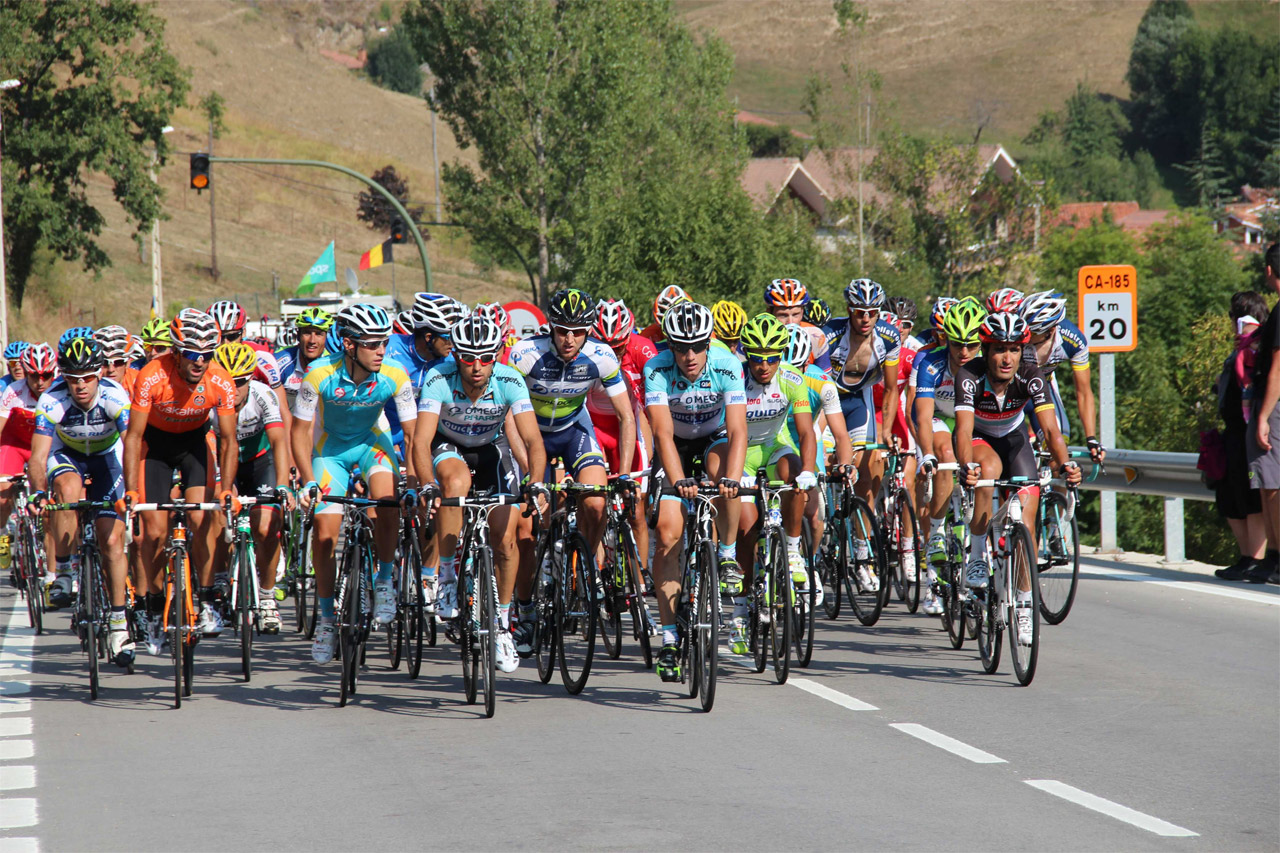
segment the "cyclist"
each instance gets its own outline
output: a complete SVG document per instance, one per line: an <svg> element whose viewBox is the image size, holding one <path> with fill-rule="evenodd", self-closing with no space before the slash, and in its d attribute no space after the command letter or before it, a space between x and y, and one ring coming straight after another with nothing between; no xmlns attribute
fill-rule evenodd
<svg viewBox="0 0 1280 853"><path fill-rule="evenodd" d="M408 373L415 398L425 381L428 370L449 356L451 349L450 331L454 325L466 315L466 307L456 300L443 294L422 292L415 295L414 305L411 311L412 335L393 335L388 345L387 357ZM389 400L384 410L387 418L393 443L404 451L402 457L407 461L413 440L412 427L402 428L394 402Z"/></svg>
<svg viewBox="0 0 1280 853"><path fill-rule="evenodd" d="M1018 313L1026 295L1022 291L1009 287L1005 287L993 291L988 295L985 305L988 314L1001 313Z"/></svg>
<svg viewBox="0 0 1280 853"><path fill-rule="evenodd" d="M665 342L663 320L667 311L674 305L684 301L690 301L690 297L684 289L676 285L668 285L661 290L655 298L652 310L654 323L638 332L643 336L652 340L660 353L665 349Z"/></svg>
<svg viewBox="0 0 1280 853"><path fill-rule="evenodd" d="M63 376L39 397L29 470L35 505L45 504L45 490L51 486L59 502L68 503L83 499L115 502L123 495L123 464L121 437L128 429L131 402L123 386L100 376L104 361L101 345L90 335L59 343L58 365ZM108 659L126 668L134 659L134 645L129 636L127 608L127 566L123 550L124 526L114 508L98 510L95 521L97 540L106 576L110 610L107 639ZM73 577L79 572L78 555L72 554L77 528L75 513L55 513L51 520L60 605L70 602ZM93 480L86 491L85 478Z"/></svg>
<svg viewBox="0 0 1280 853"><path fill-rule="evenodd" d="M741 360L744 358L741 354L740 340L743 328L748 320L745 310L736 302L724 300L715 303L711 308L713 319L713 338Z"/></svg>
<svg viewBox="0 0 1280 853"><path fill-rule="evenodd" d="M831 366L827 336L821 329L803 319L804 309L809 300L808 290L799 280L791 278L773 279L764 290L764 300L767 312L775 316L784 326L793 323L799 324L811 337L813 362L824 370L829 370Z"/></svg>
<svg viewBox="0 0 1280 853"><path fill-rule="evenodd" d="M967 297L950 308L943 320L944 345L920 352L912 369L908 391L908 399L921 456L919 470L922 478L932 477L934 486L932 503L921 508L920 517L927 520L929 531L927 558L929 576L922 608L926 614L935 615L942 613L942 605L931 588L936 576L936 564L945 559L945 534L943 522L953 489L953 479L950 471L936 471L937 463L955 463L951 438L955 423L955 398L954 377L960 368L979 354L979 328L988 313L974 297Z"/></svg>
<svg viewBox="0 0 1280 853"><path fill-rule="evenodd" d="M291 415L278 361L269 345L262 341L245 339L247 313L242 306L232 300L221 300L213 303L208 312L214 319L219 329L223 343L244 342L254 350L256 355L256 366L253 378L268 386L276 398L283 425L283 438L287 452L291 422Z"/></svg>
<svg viewBox="0 0 1280 853"><path fill-rule="evenodd" d="M950 297L936 297L931 309L929 326L920 332L919 337L922 343L921 349L927 349L944 345L942 338L943 321L948 310L960 300Z"/></svg>
<svg viewBox="0 0 1280 853"><path fill-rule="evenodd" d="M221 433L218 419L210 418L218 440L238 445L239 461L234 486L239 495L255 496L277 492L285 501L284 509L292 508L287 486L290 458L284 439L283 423L277 397L267 385L253 378L258 366L257 353L245 342L222 343L215 352L215 363L229 374L235 386L236 430L234 439ZM277 634L282 624L273 595L280 552L281 506L255 506L250 509L250 519L259 584L259 629L266 634Z"/></svg>
<svg viewBox="0 0 1280 853"><path fill-rule="evenodd" d="M341 337L342 350L313 362L299 388L295 404L292 443L295 463L304 482L302 497L304 508L310 506L313 489L324 495L346 495L352 473L358 468L373 500L393 497L398 466L389 434L378 425L385 402L394 398L401 423L411 423L418 417L409 376L399 365L384 359L392 324L386 310L368 303L358 303L344 308L335 318L334 328ZM337 641L334 594L336 568L334 552L342 522L342 505L324 504L316 510L313 561L320 615L312 648L313 660L324 665L333 659ZM399 513L397 508L380 507L376 510L375 541L378 570L375 580L374 620L381 625L392 621L396 611L393 576ZM314 434L317 413L320 417L318 437Z"/></svg>
<svg viewBox="0 0 1280 853"><path fill-rule="evenodd" d="M830 325L832 314L830 307L826 301L820 298L811 296L810 300L804 307L804 321L818 328L830 341L832 332Z"/></svg>
<svg viewBox="0 0 1280 853"><path fill-rule="evenodd" d="M55 355L48 344L27 345L20 356L19 379L13 379L0 393L0 477L21 475L31 456L32 438L36 427L37 405L39 398L51 385L56 375ZM6 530L16 491L12 482L2 482L0 486L0 530ZM68 578L49 587L49 606L57 608L67 606L71 600L73 589Z"/></svg>
<svg viewBox="0 0 1280 853"><path fill-rule="evenodd" d="M577 289L561 289L551 296L547 313L550 332L522 340L511 349L510 365L526 382L548 459L561 458L566 474L580 484L604 486L607 482L606 460L595 435L586 401L591 391L598 390L606 394L618 421L619 472L632 472L636 446L636 420L617 358L608 346L588 335L597 318L596 303L587 292ZM589 496L581 499L578 523L594 555L600 549L606 503L603 496ZM533 560L522 560L518 591L523 601L531 597ZM524 555L532 555L532 543L526 538Z"/></svg>
<svg viewBox="0 0 1280 853"><path fill-rule="evenodd" d="M0 380L0 391L9 384L23 378L23 370L21 362L21 356L31 345L26 341L13 341L6 346L3 354L6 362L8 374Z"/></svg>
<svg viewBox="0 0 1280 853"><path fill-rule="evenodd" d="M1038 477L1038 468L1024 424L1024 406L1031 401L1059 474L1074 486L1081 481L1080 467L1070 462L1041 370L1033 361L1023 359L1023 348L1029 337L1028 325L1017 313L999 312L987 316L978 329L983 354L961 366L955 375L955 448L964 486L973 487L980 478ZM966 580L971 588L983 588L988 584L987 531L992 509L992 489L988 487L976 491ZM1036 551L1035 535L1038 494L1031 489L1024 495L1023 519L1031 538L1033 555ZM1028 608L1018 608L1018 642L1030 645L1033 621ZM1018 602L1031 601L1030 577L1018 577Z"/></svg>
<svg viewBox="0 0 1280 853"><path fill-rule="evenodd" d="M1024 357L1033 358L1047 377L1050 393L1064 438L1070 436L1070 425L1055 376L1056 368L1068 361L1071 366L1078 413L1086 435L1086 445L1094 462L1102 462L1106 453L1096 435L1096 411L1091 379L1088 342L1078 327L1066 319L1066 301L1061 293L1046 291L1031 294L1021 303L1020 312L1029 327L1030 337Z"/></svg>
<svg viewBox="0 0 1280 853"><path fill-rule="evenodd" d="M393 319L392 333L396 335L411 335L413 332L412 309L405 309L398 312Z"/></svg>
<svg viewBox="0 0 1280 853"><path fill-rule="evenodd" d="M141 329L141 338L145 355L141 362L136 362L131 366L139 370L148 362L167 353L172 349L173 343L169 328L169 323L158 317L147 322Z"/></svg>
<svg viewBox="0 0 1280 853"><path fill-rule="evenodd" d="M897 328L878 318L886 302L883 288L878 283L866 278L853 280L844 290L849 317L832 321L836 338L831 348L832 377L840 393L849 438L855 446L855 459L860 475L855 484L856 492L873 506L884 467L880 455L856 449L876 442L876 412L873 402L873 386L882 380L885 389L880 414L882 422L892 423L898 409L897 378L901 347L901 338ZM859 581L865 589L878 590L878 580L868 571L864 562L870 555L870 545L866 540L855 538L853 542L856 556L859 561Z"/></svg>
<svg viewBox="0 0 1280 853"><path fill-rule="evenodd" d="M317 307L308 307L298 315L296 323L298 341L296 345L281 349L275 353L280 370L288 408L293 406L300 385L311 364L326 354L326 338L333 324L333 317L329 312Z"/></svg>
<svg viewBox="0 0 1280 853"><path fill-rule="evenodd" d="M130 337L126 329L119 325L110 325L99 329L95 333L96 338L102 346L104 356L106 360L103 373L104 378L112 379L123 387L132 395L138 371L131 367L128 353Z"/></svg>
<svg viewBox="0 0 1280 853"><path fill-rule="evenodd" d="M290 319L283 324L277 331L274 342L274 346L279 350L286 349L297 346L298 342L297 326L294 320ZM278 364L280 359L278 353L276 355Z"/></svg>
<svg viewBox="0 0 1280 853"><path fill-rule="evenodd" d="M170 325L175 350L150 362L138 373L134 387L130 420L124 443L125 505L142 502L165 502L170 499L175 471L181 475L184 501L207 502L214 498L219 470L224 483L234 483L238 466L237 447L229 442L218 455L209 428L211 410L223 435L231 435L235 429L235 388L230 376L221 367L212 363L220 334L212 317L195 309L183 309ZM150 646L159 651L160 621L163 610L163 546L171 527L167 511L142 513L142 536L139 546L141 574L135 581L137 595L145 596ZM202 512L188 513L190 531L190 559L199 583L201 604L200 629L205 636L219 636L223 625L215 604L212 551L215 528L213 516ZM229 489L216 489L219 503L232 496Z"/></svg>
<svg viewBox="0 0 1280 853"><path fill-rule="evenodd" d="M679 488L683 498L692 499L698 486L692 476L694 459L702 458L706 475L720 486L715 523L719 537L720 576L723 591L739 596L743 577L736 561L736 540L741 506L738 495L747 449L746 397L741 362L725 351L710 347L714 321L707 307L687 301L672 307L663 318L663 332L671 348L649 360L645 375L646 405L654 434L655 454L664 471L665 481ZM681 674L678 656L678 630L675 617L682 576L677 565L686 517L686 505L676 496L662 496L659 503L654 573L662 630L662 646L656 666L662 681L679 681Z"/></svg>
<svg viewBox="0 0 1280 853"><path fill-rule="evenodd" d="M762 313L749 320L742 331L742 346L747 359L744 380L746 407L747 446L742 480L745 487L755 487L757 470L765 467L768 478L786 481L799 490L782 493L781 508L789 568L794 583L807 584L808 575L800 545L806 491L817 485L815 473L816 444L808 390L802 373L792 365L782 363L784 351L790 347L791 332L772 314ZM744 577L754 577L753 559L764 510L761 502L743 497L738 534L738 562ZM738 655L747 653L747 591L744 587L735 595L729 648ZM793 421L799 438L798 450L787 427Z"/></svg>
<svg viewBox="0 0 1280 853"><path fill-rule="evenodd" d="M509 412L530 459L531 481L527 491L546 494L541 475L547 465L543 443L524 378L511 367L496 362L503 345L502 329L489 318L474 314L458 322L450 331L454 356L429 370L418 402L419 418L412 448L416 469L423 483L423 497L429 504L435 496L464 497L473 489L511 495L519 494L518 474L504 428ZM497 664L504 673L516 670L519 660L511 629L510 608L517 577L516 506L494 508L490 515L498 593ZM440 508L437 529L441 559L438 610L443 618L455 618L458 612L456 550L463 523L462 508Z"/></svg>
<svg viewBox="0 0 1280 853"><path fill-rule="evenodd" d="M490 303L478 303L474 309L474 313L495 323L502 332L503 340L503 345L498 358L498 363L507 365L511 348L519 338L512 329L510 319L507 311L500 303L492 302Z"/></svg>
<svg viewBox="0 0 1280 853"><path fill-rule="evenodd" d="M902 459L905 488L913 494L916 488L916 441L912 426L908 423L907 409L908 383L919 346L919 340L910 334L917 315L915 301L905 297L892 297L887 302L888 310L882 313L881 319L899 331L902 343L897 374L898 408L890 429L883 429L882 417L878 422L878 428L882 434L892 435L900 446L912 453ZM909 547L900 555L906 581L915 582L917 569L915 550ZM877 407L883 404L884 385L883 381L876 384L873 397ZM915 537L917 519L911 519L903 533Z"/></svg>

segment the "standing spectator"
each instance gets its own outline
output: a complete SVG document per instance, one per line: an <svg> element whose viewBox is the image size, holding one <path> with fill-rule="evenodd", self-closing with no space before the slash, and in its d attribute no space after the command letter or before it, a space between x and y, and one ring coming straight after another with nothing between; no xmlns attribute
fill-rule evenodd
<svg viewBox="0 0 1280 853"><path fill-rule="evenodd" d="M1222 436L1226 474L1216 487L1216 504L1221 515L1225 517L1236 539L1240 556L1234 565L1214 572L1218 578L1235 581L1244 580L1261 561L1265 553L1266 535L1261 509L1260 491L1251 488L1246 450L1246 437L1253 394L1252 374L1258 346L1258 330L1269 314L1265 299L1255 291L1242 291L1234 294L1231 301L1230 318L1236 333L1236 347L1225 362L1218 383L1219 413L1225 424Z"/></svg>
<svg viewBox="0 0 1280 853"><path fill-rule="evenodd" d="M1256 356L1253 375L1253 417L1247 432L1251 485L1261 491L1261 506L1267 541L1264 559L1249 574L1247 579L1254 583L1280 583L1280 311L1274 308L1259 330L1259 348ZM1265 252L1265 284L1270 291L1280 294L1280 243L1272 243Z"/></svg>

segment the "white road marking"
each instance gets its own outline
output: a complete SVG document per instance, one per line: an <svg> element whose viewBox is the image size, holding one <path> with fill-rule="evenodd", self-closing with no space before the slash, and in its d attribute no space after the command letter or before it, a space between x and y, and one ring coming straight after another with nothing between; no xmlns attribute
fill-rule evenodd
<svg viewBox="0 0 1280 853"><path fill-rule="evenodd" d="M29 699L23 699L4 697L0 697L0 714L11 713L29 713L31 708L31 703Z"/></svg>
<svg viewBox="0 0 1280 853"><path fill-rule="evenodd" d="M15 739L0 741L0 760L30 759L34 754L33 741L25 739L19 740Z"/></svg>
<svg viewBox="0 0 1280 853"><path fill-rule="evenodd" d="M36 838L24 837L0 837L0 853L38 853L39 849L38 841Z"/></svg>
<svg viewBox="0 0 1280 853"><path fill-rule="evenodd" d="M14 595L11 611L4 629L3 643L0 647L0 714L28 714L31 709L31 700L10 698L29 693L34 651L34 631L25 623L26 607L20 595ZM27 759L33 757L32 722L30 716L0 716L0 761ZM30 828L38 823L37 800L33 797L0 797L0 829ZM36 784L35 767L30 765L0 766L0 790L9 791L34 789ZM38 853L38 839L29 837L0 837L0 853Z"/></svg>
<svg viewBox="0 0 1280 853"><path fill-rule="evenodd" d="M16 766L0 766L0 790L21 790L35 787L35 768L30 765L18 765Z"/></svg>
<svg viewBox="0 0 1280 853"><path fill-rule="evenodd" d="M28 717L0 717L0 737L25 736L31 735L32 731L32 720Z"/></svg>
<svg viewBox="0 0 1280 853"><path fill-rule="evenodd" d="M1094 574L1130 581L1153 584L1180 590L1208 594L1265 605L1280 606L1280 594L1263 592L1257 592L1221 586L1213 583L1201 583L1173 581L1144 573L1121 569L1106 568L1092 564L1081 564L1081 575Z"/></svg>
<svg viewBox="0 0 1280 853"><path fill-rule="evenodd" d="M32 798L8 798L0 800L0 829L7 829L33 826L38 822L36 811L36 800Z"/></svg>
<svg viewBox="0 0 1280 853"><path fill-rule="evenodd" d="M1198 833L1192 831L1089 793L1056 780L1024 780L1026 784L1089 809L1114 818L1158 835L1169 837L1198 837Z"/></svg>
<svg viewBox="0 0 1280 853"><path fill-rule="evenodd" d="M808 679L800 678L789 678L788 683L802 690L853 711L874 711L879 710L877 707Z"/></svg>
<svg viewBox="0 0 1280 853"><path fill-rule="evenodd" d="M973 762L982 764L1005 763L1005 760L994 755L955 739L922 725L911 723L892 723L891 727Z"/></svg>

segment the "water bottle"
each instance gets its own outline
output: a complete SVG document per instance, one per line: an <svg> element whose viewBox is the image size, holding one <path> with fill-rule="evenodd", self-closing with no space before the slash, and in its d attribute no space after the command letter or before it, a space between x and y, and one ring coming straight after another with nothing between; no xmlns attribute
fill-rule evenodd
<svg viewBox="0 0 1280 853"><path fill-rule="evenodd" d="M776 507L771 507L768 512L768 525L780 527L782 526L782 518L780 509Z"/></svg>

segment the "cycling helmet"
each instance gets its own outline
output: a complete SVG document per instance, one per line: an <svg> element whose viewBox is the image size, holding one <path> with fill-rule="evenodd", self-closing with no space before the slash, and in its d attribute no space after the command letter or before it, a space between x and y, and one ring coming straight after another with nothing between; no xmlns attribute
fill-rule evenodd
<svg viewBox="0 0 1280 853"><path fill-rule="evenodd" d="M668 285L661 290L655 299L652 310L654 319L657 324L663 325L665 314L674 305L682 301L692 301L685 290L675 285Z"/></svg>
<svg viewBox="0 0 1280 853"><path fill-rule="evenodd" d="M881 285L869 279L853 279L845 289L844 294L849 309L878 310L883 308L885 304L885 294Z"/></svg>
<svg viewBox="0 0 1280 853"><path fill-rule="evenodd" d="M244 308L236 302L228 300L221 300L213 303L207 312L214 320L221 332L225 333L243 330L246 322L247 316Z"/></svg>
<svg viewBox="0 0 1280 853"><path fill-rule="evenodd" d="M897 316L900 321L914 324L917 320L918 312L917 306L914 300L904 297L894 297L887 300L887 306L889 311Z"/></svg>
<svg viewBox="0 0 1280 853"><path fill-rule="evenodd" d="M634 318L631 312L622 300L607 299L599 301L596 311L597 316L593 331L596 337L605 342L612 345L626 341L634 329Z"/></svg>
<svg viewBox="0 0 1280 853"><path fill-rule="evenodd" d="M930 313L930 325L936 331L940 331L943 327L944 319L950 308L957 304L959 300L952 297L936 297Z"/></svg>
<svg viewBox="0 0 1280 853"><path fill-rule="evenodd" d="M412 308L413 326L415 330L424 329L435 335L448 335L453 326L467 314L465 306L446 294L421 292L415 295L415 300Z"/></svg>
<svg viewBox="0 0 1280 853"><path fill-rule="evenodd" d="M451 332L453 353L458 356L475 358L496 357L503 347L503 337L502 330L492 319L474 313L456 323Z"/></svg>
<svg viewBox="0 0 1280 853"><path fill-rule="evenodd" d="M96 372L104 366L105 360L101 344L91 335L83 335L67 339L64 334L64 340L59 342L57 361L58 368L63 374L84 375Z"/></svg>
<svg viewBox="0 0 1280 853"><path fill-rule="evenodd" d="M713 332L713 318L709 308L686 299L672 306L663 317L662 328L667 341L672 344L693 344L709 342Z"/></svg>
<svg viewBox="0 0 1280 853"><path fill-rule="evenodd" d="M764 303L771 307L787 307L804 306L809 300L807 289L799 280L791 278L780 278L774 280L764 288Z"/></svg>
<svg viewBox="0 0 1280 853"><path fill-rule="evenodd" d="M743 328L748 319L745 310L737 303L733 301L723 300L714 304L711 309L713 317L713 330L716 337L722 340L737 340L741 337Z"/></svg>
<svg viewBox="0 0 1280 853"><path fill-rule="evenodd" d="M305 309L297 316L296 325L299 329L307 327L328 331L333 323L333 314L320 308L312 306Z"/></svg>
<svg viewBox="0 0 1280 853"><path fill-rule="evenodd" d="M793 323L786 326L790 336L788 345L783 355L783 360L801 370L812 361L812 339L806 330L798 324Z"/></svg>
<svg viewBox="0 0 1280 853"><path fill-rule="evenodd" d="M1017 312L1024 298L1024 293L1016 289L1005 287L992 292L987 298L986 307L990 313Z"/></svg>
<svg viewBox="0 0 1280 853"><path fill-rule="evenodd" d="M55 372L56 360L53 349L45 342L29 346L23 353L21 359L22 366L27 373L42 374L47 374Z"/></svg>
<svg viewBox="0 0 1280 853"><path fill-rule="evenodd" d="M281 349L295 347L298 343L298 333L297 328L294 324L290 323L283 326L278 330L275 342L275 347Z"/></svg>
<svg viewBox="0 0 1280 853"><path fill-rule="evenodd" d="M1052 330L1066 318L1066 300L1062 293L1051 291L1032 293L1024 299L1020 308L1021 315L1027 323L1031 334L1041 334Z"/></svg>
<svg viewBox="0 0 1280 853"><path fill-rule="evenodd" d="M94 330L90 327L86 326L70 327L63 332L58 342L58 349L60 353L63 345L72 340L79 338L94 338Z"/></svg>
<svg viewBox="0 0 1280 853"><path fill-rule="evenodd" d="M380 307L369 303L356 303L343 309L337 314L335 324L339 331L339 336L367 340L387 339L391 334L392 322L387 312Z"/></svg>
<svg viewBox="0 0 1280 853"><path fill-rule="evenodd" d="M803 319L815 326L821 327L829 323L832 315L830 307L826 301L820 298L813 297L806 305L804 312Z"/></svg>
<svg viewBox="0 0 1280 853"><path fill-rule="evenodd" d="M957 302L946 313L941 329L948 341L960 344L973 344L979 342L979 330L987 315L987 311L977 299L971 296Z"/></svg>
<svg viewBox="0 0 1280 853"><path fill-rule="evenodd" d="M899 324L899 319L898 315L891 311L887 310L883 310L880 315L879 319L888 324L897 328Z"/></svg>
<svg viewBox="0 0 1280 853"><path fill-rule="evenodd" d="M181 311L169 326L174 345L177 349L198 353L209 354L213 353L221 340L221 335L214 319L206 313L192 308L186 308Z"/></svg>
<svg viewBox="0 0 1280 853"><path fill-rule="evenodd" d="M140 337L131 335L129 346L127 352L127 358L131 360L136 360L140 358L145 358L145 349Z"/></svg>
<svg viewBox="0 0 1280 853"><path fill-rule="evenodd" d="M339 328L333 324L326 334L325 343L325 351L328 353L341 353L343 350Z"/></svg>
<svg viewBox="0 0 1280 853"><path fill-rule="evenodd" d="M750 319L743 328L741 336L741 345L744 352L783 352L790 344L790 334L785 326L773 314L761 313Z"/></svg>
<svg viewBox="0 0 1280 853"><path fill-rule="evenodd" d="M473 313L477 314L494 322L504 332L508 329L510 322L508 314L506 310L500 303L494 302L487 303L478 303L475 307Z"/></svg>
<svg viewBox="0 0 1280 853"><path fill-rule="evenodd" d="M5 361L11 361L18 360L26 349L30 347L30 343L23 341L13 341L6 346L3 354Z"/></svg>
<svg viewBox="0 0 1280 853"><path fill-rule="evenodd" d="M141 329L141 338L144 346L172 346L173 342L168 322L158 317L147 322Z"/></svg>
<svg viewBox="0 0 1280 853"><path fill-rule="evenodd" d="M393 320L392 329L395 334L411 334L413 330L413 326L412 311L408 308L397 313Z"/></svg>
<svg viewBox="0 0 1280 853"><path fill-rule="evenodd" d="M123 326L117 325L110 325L96 330L95 336L102 345L105 357L109 360L125 358L130 343L129 334Z"/></svg>
<svg viewBox="0 0 1280 853"><path fill-rule="evenodd" d="M1030 334L1028 326L1023 318L1017 314L1009 312L996 312L988 315L979 327L978 332L979 339L984 343L1004 342L1013 343L1026 343Z"/></svg>
<svg viewBox="0 0 1280 853"><path fill-rule="evenodd" d="M576 329L591 328L596 320L596 305L594 299L584 290L573 288L557 290L550 298L547 313L548 324L553 328L559 327Z"/></svg>
<svg viewBox="0 0 1280 853"><path fill-rule="evenodd" d="M257 352L247 344L239 342L228 342L220 345L215 352L214 361L226 370L234 380L252 376L257 366Z"/></svg>

